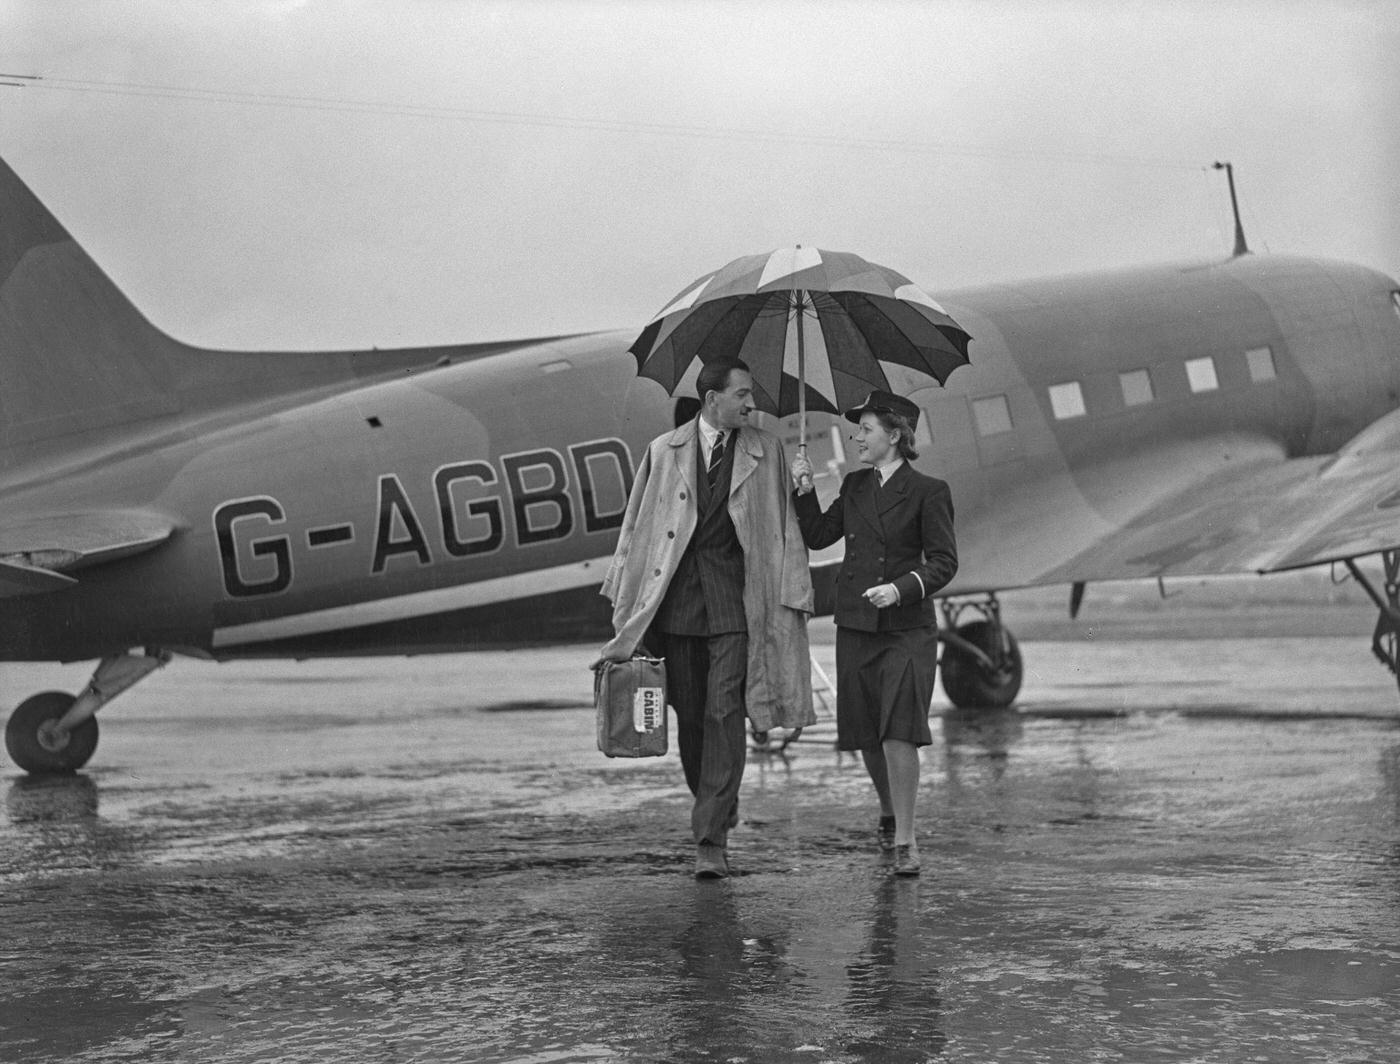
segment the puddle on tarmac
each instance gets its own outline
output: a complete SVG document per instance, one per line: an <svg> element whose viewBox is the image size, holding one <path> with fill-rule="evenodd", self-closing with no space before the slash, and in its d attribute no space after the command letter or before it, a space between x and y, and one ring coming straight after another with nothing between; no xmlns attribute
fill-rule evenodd
<svg viewBox="0 0 1400 1064"><path fill-rule="evenodd" d="M781 756L750 761L730 881L699 884L690 877L686 801L673 754L651 763L606 762L594 752L591 712L542 708L518 714L463 711L455 693L397 723L374 692L356 688L355 705L327 696L337 713L297 716L245 703L201 745L153 711L88 772L62 781L0 781L0 1059L31 1062L210 1061L730 1062L1101 1061L1379 1061L1391 1055L1400 973L1400 738L1391 721L1190 719L1147 698L1127 717L1049 719L1012 713L943 718L939 743L925 751L920 817L925 877L895 881L872 845L874 814L862 769L816 728ZM1230 693L1201 688L1191 704L1227 704ZM1114 710L1119 694L1104 690L1084 707ZM1052 694L1051 705L1080 704L1078 693Z"/></svg>
<svg viewBox="0 0 1400 1064"><path fill-rule="evenodd" d="M1315 749L1241 723L1210 736L1183 725L991 720L971 731L953 726L929 768L924 879L894 880L871 845L864 779L852 761L812 750L751 767L730 882L698 883L689 877L683 799L631 795L623 817L592 804L618 782L606 769L562 771L553 786L578 796L574 809L435 810L415 791L395 802L349 798L360 780L315 773L278 799L268 793L233 802L199 789L153 803L154 820L119 824L103 818L103 785L87 775L45 784L11 782L6 836L29 850L6 861L3 1046L8 1060L355 1060L828 1062L1263 1059L1367 1060L1391 1035L1389 1004L1400 995L1400 949L1395 930L1400 862L1382 827L1394 831L1395 793L1377 800L1306 772L1288 794L1321 820L1305 829L1235 797L1247 780L1216 780L1175 808L1167 779L1222 767L1193 748L1271 743L1270 774L1248 785L1276 789ZM1151 755L1129 739L1140 726L1156 736ZM1221 802L1231 807L1229 824L1211 823Z"/></svg>

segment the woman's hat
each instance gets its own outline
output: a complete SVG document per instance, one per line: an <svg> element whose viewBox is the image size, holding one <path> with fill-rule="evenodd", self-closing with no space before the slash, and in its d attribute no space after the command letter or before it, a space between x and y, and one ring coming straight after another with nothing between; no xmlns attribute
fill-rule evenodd
<svg viewBox="0 0 1400 1064"><path fill-rule="evenodd" d="M861 404L845 412L844 417L851 422L858 423L861 417L868 412L895 414L908 420L911 429L916 427L920 412L919 407L910 399L885 391L872 391Z"/></svg>

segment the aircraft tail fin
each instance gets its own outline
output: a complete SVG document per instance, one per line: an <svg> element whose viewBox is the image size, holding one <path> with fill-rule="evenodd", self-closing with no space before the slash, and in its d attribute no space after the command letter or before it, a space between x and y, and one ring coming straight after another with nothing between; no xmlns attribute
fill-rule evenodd
<svg viewBox="0 0 1400 1064"><path fill-rule="evenodd" d="M0 446L8 447L153 416L178 408L170 381L169 355L184 347L148 322L5 162L0 159Z"/></svg>
<svg viewBox="0 0 1400 1064"><path fill-rule="evenodd" d="M313 390L345 386L549 342L557 337L414 348L299 352L243 352L211 350L184 344L159 330L142 315L4 160L0 158L0 472L24 463L28 458L82 445L83 441L138 423L275 398L291 401Z"/></svg>

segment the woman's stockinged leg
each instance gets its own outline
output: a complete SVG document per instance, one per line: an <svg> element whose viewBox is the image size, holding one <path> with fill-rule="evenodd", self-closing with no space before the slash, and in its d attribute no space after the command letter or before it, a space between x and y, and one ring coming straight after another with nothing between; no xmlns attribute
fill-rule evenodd
<svg viewBox="0 0 1400 1064"><path fill-rule="evenodd" d="M920 762L917 745L905 741L889 739L882 743L882 758L887 773L889 794L896 823L895 841L898 846L915 843L914 815L920 772Z"/></svg>
<svg viewBox="0 0 1400 1064"><path fill-rule="evenodd" d="M878 797L882 818L895 815L892 799L890 778L882 745L861 749L862 757Z"/></svg>

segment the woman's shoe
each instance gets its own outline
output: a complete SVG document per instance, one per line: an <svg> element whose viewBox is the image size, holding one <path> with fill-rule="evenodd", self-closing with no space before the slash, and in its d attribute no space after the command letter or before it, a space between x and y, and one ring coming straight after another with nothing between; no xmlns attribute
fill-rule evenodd
<svg viewBox="0 0 1400 1064"><path fill-rule="evenodd" d="M877 832L878 845L881 852L890 853L894 851L895 845L896 822L894 816L881 816L878 823Z"/></svg>
<svg viewBox="0 0 1400 1064"><path fill-rule="evenodd" d="M893 869L893 873L897 876L915 877L920 875L920 864L916 844L902 844L895 847L895 861Z"/></svg>

